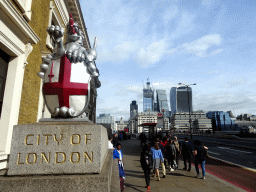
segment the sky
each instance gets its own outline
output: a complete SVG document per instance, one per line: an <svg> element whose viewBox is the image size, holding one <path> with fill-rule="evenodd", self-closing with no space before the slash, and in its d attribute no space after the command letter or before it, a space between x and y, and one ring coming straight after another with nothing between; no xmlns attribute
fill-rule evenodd
<svg viewBox="0 0 256 192"><path fill-rule="evenodd" d="M123 116L125 121L129 119L131 101L136 100L141 113L143 109L143 88L148 78L154 89L165 89L167 93L168 104L170 109L169 96L171 87L177 86L178 83L191 84L196 83L192 88L194 110L214 111L212 110L225 111L231 110L236 115L247 113L256 114L256 72L255 68L256 60L256 1L242 0L229 1L213 0L155 0L151 1L141 0L80 0L82 11L90 41L92 46L96 36L98 40L96 65L100 72L101 86L98 90L97 105L97 116L102 113L108 113L114 116L117 121Z"/></svg>

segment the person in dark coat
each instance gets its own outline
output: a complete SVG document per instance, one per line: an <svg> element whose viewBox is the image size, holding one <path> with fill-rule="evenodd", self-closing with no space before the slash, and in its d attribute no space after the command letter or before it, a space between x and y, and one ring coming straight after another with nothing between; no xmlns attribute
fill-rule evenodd
<svg viewBox="0 0 256 192"><path fill-rule="evenodd" d="M197 173L196 177L199 178L200 178L198 165L201 164L202 172L202 179L205 179L205 166L206 156L206 152L208 149L207 147L202 145L201 142L202 141L196 140L194 142L194 150L193 154L195 155L195 168Z"/></svg>
<svg viewBox="0 0 256 192"><path fill-rule="evenodd" d="M116 148L117 147L118 139L116 132L113 136L112 145L113 143L114 148Z"/></svg>
<svg viewBox="0 0 256 192"><path fill-rule="evenodd" d="M185 141L182 145L182 152L184 164L184 168L182 169L189 171L191 171L191 162L192 148L191 144L188 142L188 138L186 137L185 136ZM188 170L187 168L187 160L189 165Z"/></svg>
<svg viewBox="0 0 256 192"><path fill-rule="evenodd" d="M176 160L175 158L176 162L176 169L178 169L178 166L179 162L178 164L179 156L181 153L180 148L180 144L177 138L177 136L174 136L174 144L176 148Z"/></svg>
<svg viewBox="0 0 256 192"><path fill-rule="evenodd" d="M144 132L142 132L139 137L139 138L141 141L141 147L143 143L144 144L145 144L147 139L147 137Z"/></svg>
<svg viewBox="0 0 256 192"><path fill-rule="evenodd" d="M174 144L173 141L170 141L166 146L166 156L168 163L170 171L174 171L173 166L174 168L174 162L176 155L176 149Z"/></svg>
<svg viewBox="0 0 256 192"><path fill-rule="evenodd" d="M150 174L151 170L153 167L153 157L150 151L150 149L148 145L144 145L143 149L142 150L140 160L141 166L144 172L146 184L147 189L150 190Z"/></svg>

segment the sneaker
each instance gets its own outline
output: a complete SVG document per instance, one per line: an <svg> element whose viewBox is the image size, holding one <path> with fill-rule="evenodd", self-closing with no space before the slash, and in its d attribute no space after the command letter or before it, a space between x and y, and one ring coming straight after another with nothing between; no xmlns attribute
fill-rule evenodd
<svg viewBox="0 0 256 192"><path fill-rule="evenodd" d="M164 174L162 178L165 178L166 176Z"/></svg>
<svg viewBox="0 0 256 192"><path fill-rule="evenodd" d="M147 190L150 190L150 186L147 186Z"/></svg>
<svg viewBox="0 0 256 192"><path fill-rule="evenodd" d="M201 178L205 180L205 176L204 176Z"/></svg>
<svg viewBox="0 0 256 192"><path fill-rule="evenodd" d="M194 177L199 178L200 178L200 175L198 174Z"/></svg>
<svg viewBox="0 0 256 192"><path fill-rule="evenodd" d="M173 172L175 170L171 168L170 171Z"/></svg>

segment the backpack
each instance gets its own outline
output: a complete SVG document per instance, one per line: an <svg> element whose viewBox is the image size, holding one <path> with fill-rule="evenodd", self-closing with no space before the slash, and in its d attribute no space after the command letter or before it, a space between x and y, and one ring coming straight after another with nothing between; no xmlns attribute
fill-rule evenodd
<svg viewBox="0 0 256 192"><path fill-rule="evenodd" d="M174 141L174 143L175 147L178 152L180 151L179 146L179 142L178 141Z"/></svg>
<svg viewBox="0 0 256 192"><path fill-rule="evenodd" d="M176 152L176 147L173 145L171 145L171 150L172 156L174 156Z"/></svg>
<svg viewBox="0 0 256 192"><path fill-rule="evenodd" d="M148 166L152 164L153 160L153 158L151 154L149 153L145 154L144 156L146 164L147 166L148 164Z"/></svg>
<svg viewBox="0 0 256 192"><path fill-rule="evenodd" d="M209 158L209 154L208 154L207 150L204 149L204 147L203 145L204 154L203 154L205 159L208 158Z"/></svg>

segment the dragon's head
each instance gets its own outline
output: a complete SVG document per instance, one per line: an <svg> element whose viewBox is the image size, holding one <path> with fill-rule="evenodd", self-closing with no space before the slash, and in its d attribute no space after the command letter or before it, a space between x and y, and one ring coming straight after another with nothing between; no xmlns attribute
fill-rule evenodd
<svg viewBox="0 0 256 192"><path fill-rule="evenodd" d="M72 16L70 12L70 19L68 29L68 42L76 42L82 45L83 45L83 37L84 39L83 33L79 28L78 23L74 23L73 17Z"/></svg>

